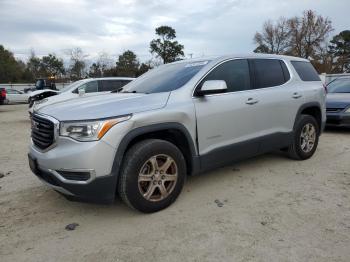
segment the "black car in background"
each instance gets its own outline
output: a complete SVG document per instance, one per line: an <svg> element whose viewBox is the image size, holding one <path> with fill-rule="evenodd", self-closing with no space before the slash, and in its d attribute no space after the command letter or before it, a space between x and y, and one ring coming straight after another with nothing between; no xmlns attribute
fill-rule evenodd
<svg viewBox="0 0 350 262"><path fill-rule="evenodd" d="M329 126L346 127L350 127L350 77L342 77L334 80L330 82L327 86L328 93L327 96L326 103L327 117L327 121L326 125Z"/></svg>

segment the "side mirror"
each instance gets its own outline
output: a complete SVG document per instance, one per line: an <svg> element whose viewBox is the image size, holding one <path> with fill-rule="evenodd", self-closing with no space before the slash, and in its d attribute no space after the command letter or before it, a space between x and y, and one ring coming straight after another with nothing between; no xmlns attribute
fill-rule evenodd
<svg viewBox="0 0 350 262"><path fill-rule="evenodd" d="M85 95L85 89L78 89L78 93L80 97L81 96Z"/></svg>
<svg viewBox="0 0 350 262"><path fill-rule="evenodd" d="M204 82L200 90L197 90L196 93L197 96L203 96L213 94L223 93L227 91L227 86L225 81L223 80L208 80Z"/></svg>

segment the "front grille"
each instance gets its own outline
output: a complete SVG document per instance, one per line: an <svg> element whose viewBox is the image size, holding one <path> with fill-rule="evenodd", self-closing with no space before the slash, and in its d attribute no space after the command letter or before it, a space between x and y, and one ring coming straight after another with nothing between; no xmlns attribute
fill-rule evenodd
<svg viewBox="0 0 350 262"><path fill-rule="evenodd" d="M33 143L39 148L43 150L46 149L51 146L54 142L55 137L54 136L54 127L55 127L54 123L49 120L42 117L40 117L35 114L33 114L31 124L32 122L32 129L31 127L32 132L31 135Z"/></svg>
<svg viewBox="0 0 350 262"><path fill-rule="evenodd" d="M327 108L326 110L327 112L336 113L340 112L344 109L340 108Z"/></svg>

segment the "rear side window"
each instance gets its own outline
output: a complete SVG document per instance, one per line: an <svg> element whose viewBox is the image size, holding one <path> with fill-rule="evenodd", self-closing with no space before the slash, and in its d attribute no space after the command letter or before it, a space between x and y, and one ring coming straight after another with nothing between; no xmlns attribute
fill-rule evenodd
<svg viewBox="0 0 350 262"><path fill-rule="evenodd" d="M319 75L310 62L298 61L290 61L297 72L302 81L320 81Z"/></svg>
<svg viewBox="0 0 350 262"><path fill-rule="evenodd" d="M102 80L101 82L100 80L99 90L100 92L113 91L118 89L122 87L131 81L129 80Z"/></svg>
<svg viewBox="0 0 350 262"><path fill-rule="evenodd" d="M285 72L282 65L285 64L281 61L276 59L255 59L253 60L255 72L256 86L256 88L263 88L276 86L281 85L288 81L289 79L289 73L287 68L285 68Z"/></svg>
<svg viewBox="0 0 350 262"><path fill-rule="evenodd" d="M227 87L227 92L232 92L246 90L250 90L250 78L248 60L233 60L224 63L218 66L205 77L200 84L199 89L205 81L210 80L225 80Z"/></svg>

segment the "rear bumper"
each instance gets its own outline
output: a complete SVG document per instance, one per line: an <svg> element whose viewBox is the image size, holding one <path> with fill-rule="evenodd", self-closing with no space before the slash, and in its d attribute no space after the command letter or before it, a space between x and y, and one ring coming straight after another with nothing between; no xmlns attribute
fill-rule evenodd
<svg viewBox="0 0 350 262"><path fill-rule="evenodd" d="M65 196L67 199L72 200L99 203L113 203L115 199L115 193L117 180L117 176L112 174L95 178L91 182L82 184L78 184L66 183L57 178L51 171L41 169L39 166L34 166L30 163L30 167L32 171L42 182ZM32 159L36 160L29 153L29 163Z"/></svg>
<svg viewBox="0 0 350 262"><path fill-rule="evenodd" d="M335 127L350 127L350 114L346 113L327 113L327 119L326 126Z"/></svg>

